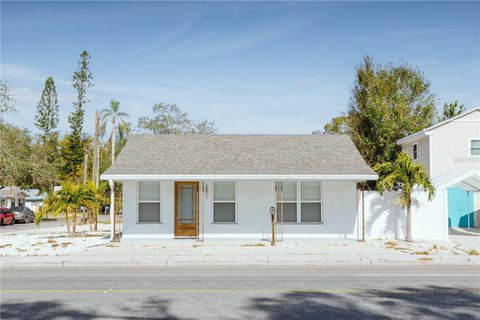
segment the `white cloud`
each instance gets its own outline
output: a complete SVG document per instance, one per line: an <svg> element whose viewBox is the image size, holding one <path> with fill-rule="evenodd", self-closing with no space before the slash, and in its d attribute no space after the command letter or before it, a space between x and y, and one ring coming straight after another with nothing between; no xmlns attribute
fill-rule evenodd
<svg viewBox="0 0 480 320"><path fill-rule="evenodd" d="M407 28L400 30L386 30L382 32L378 33L366 34L361 34L352 36L352 41L363 43L363 42L376 41L381 39L390 38L394 39L397 38L420 37L436 35L441 34L451 34L465 32L468 28L462 25L449 25L445 26L428 27L414 28Z"/></svg>

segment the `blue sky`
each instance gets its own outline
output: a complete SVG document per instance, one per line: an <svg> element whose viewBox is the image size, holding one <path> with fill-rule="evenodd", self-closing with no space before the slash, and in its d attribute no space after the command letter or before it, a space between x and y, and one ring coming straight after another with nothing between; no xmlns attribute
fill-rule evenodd
<svg viewBox="0 0 480 320"><path fill-rule="evenodd" d="M480 105L480 4L476 2L457 3L443 2L360 2L355 3L343 2L184 2L9 2L1 1L1 79L9 82L16 99L17 114L8 115L8 120L29 128L34 132L34 113L46 76L52 76L56 80L61 112L61 131L68 131L67 115L73 108L75 93L69 81L81 51L86 49L91 55L95 86L88 92L85 129L91 133L94 110L107 107L111 98L120 100L122 109L131 115L131 121L136 124L138 117L150 114L153 103L175 103L197 120L214 120L221 133L307 133L320 128L333 117L346 109L354 77L354 68L367 53L379 63L407 62L419 67L431 82L431 89L436 95L439 109L445 102L457 100L469 109Z"/></svg>

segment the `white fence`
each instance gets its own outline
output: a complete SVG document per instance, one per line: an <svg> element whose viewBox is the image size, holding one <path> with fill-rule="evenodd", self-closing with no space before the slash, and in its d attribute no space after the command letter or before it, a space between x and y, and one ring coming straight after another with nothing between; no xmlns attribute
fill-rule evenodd
<svg viewBox="0 0 480 320"><path fill-rule="evenodd" d="M386 192L382 195L375 191L366 191L364 196L365 202L364 206L365 214L365 239L405 239L406 231L406 208L402 208L399 200L400 192ZM425 192L417 191L413 193L412 220L412 236L414 240L420 240L424 239L433 240L448 240L448 208L446 191L442 190L437 192L433 200L428 202L428 197ZM358 197L359 220L362 214L362 196L359 190Z"/></svg>

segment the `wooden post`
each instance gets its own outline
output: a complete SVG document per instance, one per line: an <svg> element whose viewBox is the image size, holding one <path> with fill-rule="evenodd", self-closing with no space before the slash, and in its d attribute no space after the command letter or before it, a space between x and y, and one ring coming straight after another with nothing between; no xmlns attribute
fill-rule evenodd
<svg viewBox="0 0 480 320"><path fill-rule="evenodd" d="M115 188L115 184L113 180L109 180L110 188L110 215L111 229L110 240L111 242L115 241Z"/></svg>
<svg viewBox="0 0 480 320"><path fill-rule="evenodd" d="M275 235L275 207L271 206L269 212L271 217L272 233L272 237L271 246L275 246L276 242Z"/></svg>

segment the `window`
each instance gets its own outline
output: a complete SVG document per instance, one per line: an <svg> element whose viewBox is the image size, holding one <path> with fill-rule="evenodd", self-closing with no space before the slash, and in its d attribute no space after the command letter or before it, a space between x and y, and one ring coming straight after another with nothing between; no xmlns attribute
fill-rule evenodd
<svg viewBox="0 0 480 320"><path fill-rule="evenodd" d="M138 182L138 223L160 223L160 182Z"/></svg>
<svg viewBox="0 0 480 320"><path fill-rule="evenodd" d="M281 223L297 222L297 182L276 182L277 208L277 221Z"/></svg>
<svg viewBox="0 0 480 320"><path fill-rule="evenodd" d="M276 182L277 220L280 223L322 223L321 209L322 207L321 194L321 182L316 181L314 182Z"/></svg>
<svg viewBox="0 0 480 320"><path fill-rule="evenodd" d="M479 156L480 154L480 139L471 139L470 142L470 155L473 156Z"/></svg>
<svg viewBox="0 0 480 320"><path fill-rule="evenodd" d="M235 223L235 182L228 182L223 181L219 182L214 182L214 193L213 200L214 204L213 221L215 223Z"/></svg>
<svg viewBox="0 0 480 320"><path fill-rule="evenodd" d="M418 154L418 146L415 142L415 144L413 144L413 160L417 160Z"/></svg>

